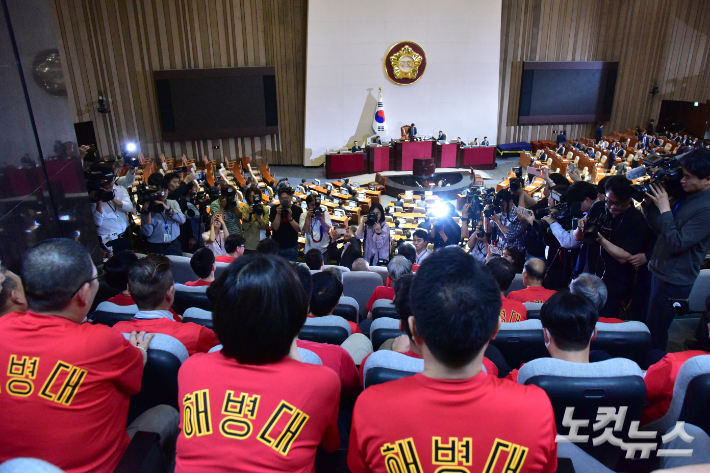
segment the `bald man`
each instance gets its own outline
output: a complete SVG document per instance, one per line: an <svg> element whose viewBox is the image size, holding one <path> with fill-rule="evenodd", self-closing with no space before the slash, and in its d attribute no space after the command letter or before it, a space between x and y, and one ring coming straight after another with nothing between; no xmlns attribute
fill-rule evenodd
<svg viewBox="0 0 710 473"><path fill-rule="evenodd" d="M542 287L546 272L546 265L544 261L536 258L532 258L525 263L523 273L523 281L526 289L515 291L508 294L508 299L517 301L523 303L527 302L536 303L543 303L553 295L556 291L546 289Z"/></svg>
<svg viewBox="0 0 710 473"><path fill-rule="evenodd" d="M0 265L0 276L5 280L0 287L0 316L13 312L23 312L27 311L27 302L25 298L24 290L22 282L18 275L10 271L4 266Z"/></svg>

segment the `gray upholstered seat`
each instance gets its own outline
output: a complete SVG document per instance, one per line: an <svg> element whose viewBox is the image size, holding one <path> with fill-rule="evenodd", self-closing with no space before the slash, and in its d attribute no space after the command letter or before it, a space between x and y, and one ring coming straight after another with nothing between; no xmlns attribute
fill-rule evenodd
<svg viewBox="0 0 710 473"><path fill-rule="evenodd" d="M324 264L322 269L324 270L330 268L335 268L343 272L350 272L350 269L346 267L337 265L334 265Z"/></svg>
<svg viewBox="0 0 710 473"><path fill-rule="evenodd" d="M382 317L373 321L370 327L370 334L375 330L380 329L395 329L399 330L399 326L400 322L399 319L388 317Z"/></svg>
<svg viewBox="0 0 710 473"><path fill-rule="evenodd" d="M107 301L102 301L96 308L97 311L101 311L113 313L124 314L134 314L138 312L137 305L133 304L134 305L123 306Z"/></svg>
<svg viewBox="0 0 710 473"><path fill-rule="evenodd" d="M710 292L710 269L701 269L698 277L693 285L691 292L688 298L689 304L689 309L693 311L705 311L705 302L707 297Z"/></svg>
<svg viewBox="0 0 710 473"><path fill-rule="evenodd" d="M174 284L176 291L196 293L206 293L207 290L209 286L187 286L183 284L177 283Z"/></svg>
<svg viewBox="0 0 710 473"><path fill-rule="evenodd" d="M668 410L664 416L645 425L643 430L652 430L665 432L672 427L679 418L683 405L687 388L692 379L698 376L710 373L710 355L696 356L685 361L678 372L674 386L672 399Z"/></svg>
<svg viewBox="0 0 710 473"><path fill-rule="evenodd" d="M167 257L171 260L171 271L173 275L174 282L179 283L184 283L198 279L198 276L195 274L190 265L190 257L168 255Z"/></svg>
<svg viewBox="0 0 710 473"><path fill-rule="evenodd" d="M366 315L366 305L375 288L382 285L382 279L377 273L360 271L352 272L343 273L343 294L353 298L358 302L361 316Z"/></svg>
<svg viewBox="0 0 710 473"><path fill-rule="evenodd" d="M522 274L516 274L513 281L508 289L505 293L506 296L511 292L519 290L525 289L525 286L523 282L523 278Z"/></svg>
<svg viewBox="0 0 710 473"><path fill-rule="evenodd" d="M353 332L350 325L347 320L339 316L329 315L328 316L316 317L308 317L306 320L305 325L312 326L337 326L346 329L349 337Z"/></svg>
<svg viewBox="0 0 710 473"><path fill-rule="evenodd" d="M360 307L358 303L354 298L347 296L341 296L340 301L339 299L339 304L350 305L355 307L358 312L359 312Z"/></svg>
<svg viewBox="0 0 710 473"><path fill-rule="evenodd" d="M181 364L189 357L188 352L184 345L177 339L171 336L159 333L155 333L149 344L148 349L155 349L165 351L171 353L177 357ZM123 333L124 338L130 339L130 333Z"/></svg>
<svg viewBox="0 0 710 473"><path fill-rule="evenodd" d="M617 377L624 376L644 376L641 368L633 361L623 358L615 358L600 362L592 363L578 363L552 358L540 358L526 363L519 371L517 380L519 384L525 384L526 380L535 376L550 376L584 378Z"/></svg>
<svg viewBox="0 0 710 473"><path fill-rule="evenodd" d="M381 266L370 266L369 268L369 272L371 272L379 274L382 279L382 284L380 285L386 285L387 280L389 275L388 272L387 267Z"/></svg>
<svg viewBox="0 0 710 473"><path fill-rule="evenodd" d="M221 274L230 264L230 263L215 262L215 279L217 279Z"/></svg>
<svg viewBox="0 0 710 473"><path fill-rule="evenodd" d="M218 351L220 351L223 347L223 345L221 344L219 344L209 350L208 353L212 353Z"/></svg>
<svg viewBox="0 0 710 473"><path fill-rule="evenodd" d="M305 363L319 365L323 365L322 361L318 355L310 350L298 347L297 349L302 362Z"/></svg>
<svg viewBox="0 0 710 473"><path fill-rule="evenodd" d="M212 320L212 313L209 311L194 307L192 308L188 308L183 314L183 318L190 318L201 319Z"/></svg>
<svg viewBox="0 0 710 473"><path fill-rule="evenodd" d="M530 302L523 303L527 311L527 319L540 319L540 310L542 306L542 303Z"/></svg>

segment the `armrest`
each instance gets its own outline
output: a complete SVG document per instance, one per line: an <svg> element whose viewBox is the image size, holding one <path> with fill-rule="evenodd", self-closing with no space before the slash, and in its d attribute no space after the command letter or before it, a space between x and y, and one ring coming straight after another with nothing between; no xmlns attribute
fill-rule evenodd
<svg viewBox="0 0 710 473"><path fill-rule="evenodd" d="M150 432L138 431L134 436L116 468L113 473L162 473L166 471L165 459L160 448L160 435L156 433Z"/></svg>

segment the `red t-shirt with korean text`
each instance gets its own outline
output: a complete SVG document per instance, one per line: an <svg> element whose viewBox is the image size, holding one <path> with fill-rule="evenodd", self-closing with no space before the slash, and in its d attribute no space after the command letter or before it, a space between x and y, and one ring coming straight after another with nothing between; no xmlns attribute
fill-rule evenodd
<svg viewBox="0 0 710 473"><path fill-rule="evenodd" d="M679 371L684 362L696 356L707 355L710 353L700 350L691 350L683 352L668 353L658 362L650 366L645 375L644 379L647 389L646 406L642 412L641 425L643 425L660 418L665 415L669 408L672 400L675 381Z"/></svg>
<svg viewBox="0 0 710 473"><path fill-rule="evenodd" d="M263 365L243 365L219 352L193 355L182 366L178 375L181 431L177 443L176 473L232 471L269 472L277 471L313 472L316 450L319 445L328 451L336 451L340 443L337 425L340 385L337 374L326 367L302 363L286 357L279 362Z"/></svg>
<svg viewBox="0 0 710 473"><path fill-rule="evenodd" d="M527 311L524 305L520 302L508 299L504 296L501 296L502 300L502 305L500 314L502 322L512 323L527 320Z"/></svg>
<svg viewBox="0 0 710 473"><path fill-rule="evenodd" d="M367 388L356 401L353 415L348 454L348 465L352 473L368 472L385 473L393 471L434 471L445 467L449 471L477 471L555 472L557 467L557 454L555 417L549 399L543 390L534 386L523 386L485 374L481 371L474 377L461 380L443 380L430 378L420 374Z"/></svg>
<svg viewBox="0 0 710 473"><path fill-rule="evenodd" d="M0 463L15 457L30 457L42 459L68 472L113 472L129 443L126 424L130 396L139 392L143 370L143 355L119 333L104 325L80 324L59 316L42 315L29 311L25 313L11 313L0 318L0 403Z"/></svg>

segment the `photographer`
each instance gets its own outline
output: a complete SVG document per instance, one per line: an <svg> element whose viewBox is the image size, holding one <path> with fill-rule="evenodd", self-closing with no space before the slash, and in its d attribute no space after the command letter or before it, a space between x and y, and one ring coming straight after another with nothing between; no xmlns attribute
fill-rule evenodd
<svg viewBox="0 0 710 473"><path fill-rule="evenodd" d="M126 232L129 226L129 215L133 210L133 206L127 191L124 187L115 185L112 170L105 166L98 166L92 174L94 176L104 174L101 179L92 179L87 182L93 217L97 228L97 232L104 246L112 253L133 249L130 232Z"/></svg>
<svg viewBox="0 0 710 473"><path fill-rule="evenodd" d="M185 182L181 181L180 176L177 172L170 172L165 175L165 180L167 184L168 194L168 199L173 200L177 202L182 213L185 214L188 209L188 196L192 188L195 177L194 173L189 174L185 179ZM180 226L180 238L182 251L187 252L191 252L196 250L196 239L192 229L192 223L186 219L186 222Z"/></svg>
<svg viewBox="0 0 710 473"><path fill-rule="evenodd" d="M482 263L485 263L489 250L488 236L480 225L473 234L468 239L467 246L471 255L476 259ZM467 227L465 227L464 233L468 233Z"/></svg>
<svg viewBox="0 0 710 473"><path fill-rule="evenodd" d="M210 219L210 231L202 234L202 237L205 244L205 247L211 250L215 257L227 255L225 244L226 240L229 236L229 232L224 223L224 214L215 214Z"/></svg>
<svg viewBox="0 0 710 473"><path fill-rule="evenodd" d="M326 207L325 212L321 206L321 201L319 196L315 194L311 194L306 197L307 212L301 214L299 223L306 240L304 253L312 249L318 249L322 254L326 252L330 241L329 230L333 226Z"/></svg>
<svg viewBox="0 0 710 473"><path fill-rule="evenodd" d="M390 250L390 229L387 223L385 223L385 213L381 204L377 203L370 206L370 213L362 218L359 226L356 235L363 243L363 256L370 266L386 266L389 260Z"/></svg>
<svg viewBox="0 0 710 473"><path fill-rule="evenodd" d="M525 237L528 221L522 217L518 216L517 208L514 203L513 193L506 189L497 192L496 199L497 206L487 206L487 210L492 211L489 216L484 214L484 228L489 228L491 220L496 225L499 231L500 245L501 248L512 246L525 251Z"/></svg>
<svg viewBox="0 0 710 473"><path fill-rule="evenodd" d="M592 206L596 202L598 195L598 191L597 186L587 182L582 181L574 183L570 186L565 194L565 200L573 211L572 218L576 218L587 214ZM575 239L572 229L564 229L558 220L550 214L541 219L550 226L550 229L562 248L569 249L578 247L582 245L582 241Z"/></svg>
<svg viewBox="0 0 710 473"><path fill-rule="evenodd" d="M220 194L218 198L210 204L211 215L220 214L224 214L224 222L230 234L243 235L242 223L243 211L247 206L237 201L235 188L228 185L222 185L220 188Z"/></svg>
<svg viewBox="0 0 710 473"><path fill-rule="evenodd" d="M591 246L587 253L588 265L592 259L596 259L596 274L601 277L608 289L607 301L599 316L609 318L618 318L622 301L628 301L633 293L635 274L635 267L630 261L631 256L644 252L651 238L650 231L641 212L634 207L631 197L631 182L623 176L612 176L605 182L606 200L603 204L599 202L592 206L587 216L580 220L574 235L578 241L584 241L586 245L598 242L600 246L598 254L593 254Z"/></svg>
<svg viewBox="0 0 710 473"><path fill-rule="evenodd" d="M699 148L680 158L679 163L682 167L683 175L680 184L686 196L671 203L665 189L657 183L653 185L642 206L648 223L653 232L659 236L647 267L652 274L650 298L646 322L652 334L654 348L665 350L668 337L668 330L673 318L673 313L667 299L687 299L699 273L700 265L710 248L710 153L707 149Z"/></svg>
<svg viewBox="0 0 710 473"><path fill-rule="evenodd" d="M141 230L147 238L149 253L180 256L182 255L181 247L179 239L180 233L180 225L185 223L185 217L176 201L167 199L167 184L160 174L155 173L149 177L149 183L155 183L157 189L149 196L143 206L141 216Z"/></svg>
<svg viewBox="0 0 710 473"><path fill-rule="evenodd" d="M272 238L279 246L278 254L293 262L297 261L298 255L298 236L301 230L298 224L302 213L301 206L292 206L292 198L294 193L294 189L287 185L278 188L278 194L279 204L271 207L269 217L271 223L272 233Z"/></svg>
<svg viewBox="0 0 710 473"><path fill-rule="evenodd" d="M268 228L268 222L264 220L264 215L268 214L268 207L263 205L259 189L255 186L251 186L246 188L244 192L245 198L247 204L242 223L242 227L246 241L245 248L245 253L250 253L255 252L259 242L262 238L262 232L265 236L265 232Z"/></svg>

